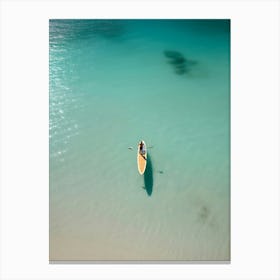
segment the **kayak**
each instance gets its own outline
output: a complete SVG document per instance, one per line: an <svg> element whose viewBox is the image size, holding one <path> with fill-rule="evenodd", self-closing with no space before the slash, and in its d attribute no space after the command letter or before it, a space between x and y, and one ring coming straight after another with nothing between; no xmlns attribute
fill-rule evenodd
<svg viewBox="0 0 280 280"><path fill-rule="evenodd" d="M138 170L141 176L142 175L143 175L145 171L147 162L147 147L144 141L142 140L143 145L142 152L140 152L140 145L141 141L138 145L137 154L137 160Z"/></svg>

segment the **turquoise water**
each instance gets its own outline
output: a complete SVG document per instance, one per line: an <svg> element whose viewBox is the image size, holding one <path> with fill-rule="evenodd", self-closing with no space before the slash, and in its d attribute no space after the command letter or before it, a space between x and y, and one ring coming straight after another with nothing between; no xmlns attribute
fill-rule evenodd
<svg viewBox="0 0 280 280"><path fill-rule="evenodd" d="M229 20L50 20L49 77L50 211L50 260L96 260L175 261L230 260L230 50ZM137 144L142 138L149 147L146 173L142 176L138 173L136 161ZM173 58L169 58L167 51L172 52Z"/></svg>

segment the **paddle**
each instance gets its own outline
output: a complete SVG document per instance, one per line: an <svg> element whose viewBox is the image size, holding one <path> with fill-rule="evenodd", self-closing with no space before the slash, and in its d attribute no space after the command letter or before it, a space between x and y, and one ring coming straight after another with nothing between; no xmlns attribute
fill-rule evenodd
<svg viewBox="0 0 280 280"><path fill-rule="evenodd" d="M144 159L145 161L146 159L146 157L144 155L140 154Z"/></svg>
<svg viewBox="0 0 280 280"><path fill-rule="evenodd" d="M151 146L147 147L147 149L150 149L154 147L155 146ZM128 147L129 150L133 150L133 147Z"/></svg>

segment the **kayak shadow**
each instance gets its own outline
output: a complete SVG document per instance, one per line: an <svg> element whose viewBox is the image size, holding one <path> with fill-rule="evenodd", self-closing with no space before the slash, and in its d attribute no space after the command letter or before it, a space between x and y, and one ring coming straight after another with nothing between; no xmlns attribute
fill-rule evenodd
<svg viewBox="0 0 280 280"><path fill-rule="evenodd" d="M153 190L153 171L152 162L150 154L148 154L147 158L147 162L146 169L144 175L144 181L145 189L149 197L150 195L151 197Z"/></svg>

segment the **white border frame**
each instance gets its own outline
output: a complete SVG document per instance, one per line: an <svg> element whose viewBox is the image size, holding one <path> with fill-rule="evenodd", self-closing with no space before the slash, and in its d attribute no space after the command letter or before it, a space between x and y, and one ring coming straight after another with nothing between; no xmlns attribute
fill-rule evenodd
<svg viewBox="0 0 280 280"><path fill-rule="evenodd" d="M280 250L279 245L279 136L279 1L243 1L132 1L7 1L2 0L0 9L1 33L1 189L0 197L1 201L0 279L177 279L279 279ZM231 18L231 24L231 200L231 264L222 264L130 265L81 264L77 265L54 265L48 263L48 22L49 18Z"/></svg>

